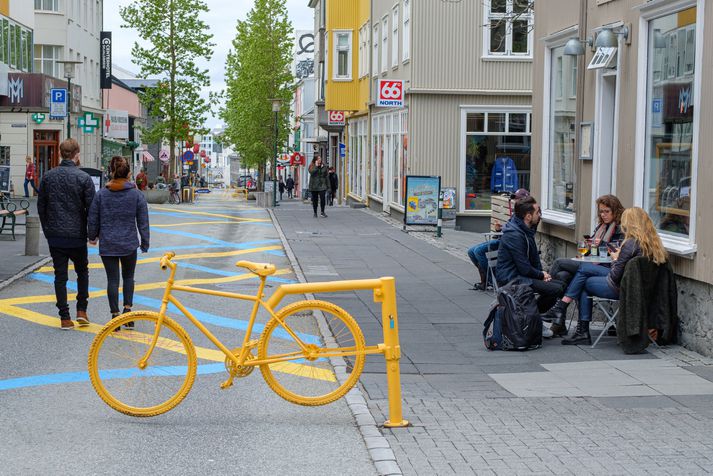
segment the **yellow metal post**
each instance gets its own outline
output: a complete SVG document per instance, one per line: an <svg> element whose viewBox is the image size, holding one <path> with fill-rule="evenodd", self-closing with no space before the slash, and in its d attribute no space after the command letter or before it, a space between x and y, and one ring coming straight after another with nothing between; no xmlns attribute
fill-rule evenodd
<svg viewBox="0 0 713 476"><path fill-rule="evenodd" d="M399 341L395 281L393 277L380 278L381 288L375 290L375 302L382 302L382 322L384 338L384 355L386 362L386 369L389 405L389 419L383 425L390 428L408 426L409 422L403 419L400 374L400 363L401 351Z"/></svg>

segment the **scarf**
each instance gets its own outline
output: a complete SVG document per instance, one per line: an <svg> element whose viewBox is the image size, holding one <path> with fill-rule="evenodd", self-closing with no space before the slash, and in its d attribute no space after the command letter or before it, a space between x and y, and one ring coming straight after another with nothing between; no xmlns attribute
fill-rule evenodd
<svg viewBox="0 0 713 476"><path fill-rule="evenodd" d="M613 222L608 225L601 223L595 228L594 233L593 240L599 240L599 242L609 243L616 231L618 226L616 222Z"/></svg>

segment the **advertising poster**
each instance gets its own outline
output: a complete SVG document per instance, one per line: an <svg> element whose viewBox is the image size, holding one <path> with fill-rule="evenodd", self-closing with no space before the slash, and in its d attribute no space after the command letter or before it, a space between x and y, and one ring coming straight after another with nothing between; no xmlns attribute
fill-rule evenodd
<svg viewBox="0 0 713 476"><path fill-rule="evenodd" d="M442 218L445 220L454 220L456 217L456 188L452 187L442 187L443 201L443 205Z"/></svg>
<svg viewBox="0 0 713 476"><path fill-rule="evenodd" d="M440 190L440 176L406 176L405 196L406 206L406 212L404 218L405 225L428 225L437 226L438 220L438 205Z"/></svg>

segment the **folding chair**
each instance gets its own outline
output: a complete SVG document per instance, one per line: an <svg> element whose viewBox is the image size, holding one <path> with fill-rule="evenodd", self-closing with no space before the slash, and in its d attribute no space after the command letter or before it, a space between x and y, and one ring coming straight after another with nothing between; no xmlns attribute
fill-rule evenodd
<svg viewBox="0 0 713 476"><path fill-rule="evenodd" d="M485 253L487 260L488 266L487 271L487 275L489 278L495 292L496 294L499 288L495 274L495 270L497 265L498 249L493 251L488 251Z"/></svg>
<svg viewBox="0 0 713 476"><path fill-rule="evenodd" d="M619 312L618 303L618 299L612 299L602 298L594 296L590 296L589 299L591 299L593 303L604 315L606 319L605 326L591 347L594 348L602 337L607 334L608 330L616 324L616 318Z"/></svg>

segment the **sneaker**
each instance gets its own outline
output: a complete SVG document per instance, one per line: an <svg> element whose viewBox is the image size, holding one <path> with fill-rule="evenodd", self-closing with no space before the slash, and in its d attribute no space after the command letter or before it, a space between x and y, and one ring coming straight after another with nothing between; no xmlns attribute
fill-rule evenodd
<svg viewBox="0 0 713 476"><path fill-rule="evenodd" d="M553 331L549 328L547 326L543 325L542 328L542 337L545 338L552 338L554 334L553 335Z"/></svg>
<svg viewBox="0 0 713 476"><path fill-rule="evenodd" d="M113 320L120 316L121 313L112 313L111 316L111 320ZM117 332L121 330L121 326L118 326L113 329L113 332Z"/></svg>
<svg viewBox="0 0 713 476"><path fill-rule="evenodd" d="M326 218L328 217L323 211L321 214L321 217Z"/></svg>
<svg viewBox="0 0 713 476"><path fill-rule="evenodd" d="M63 330L71 330L75 327L73 322L71 319L67 318L68 319L61 319L60 329Z"/></svg>
<svg viewBox="0 0 713 476"><path fill-rule="evenodd" d="M316 212L314 214L314 218L318 218L318 216Z"/></svg>
<svg viewBox="0 0 713 476"><path fill-rule="evenodd" d="M76 319L78 326L83 327L87 326L90 324L86 311L82 311L78 310Z"/></svg>

